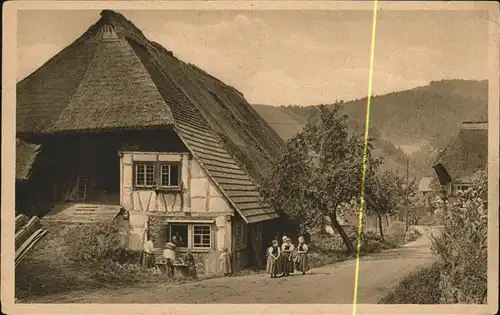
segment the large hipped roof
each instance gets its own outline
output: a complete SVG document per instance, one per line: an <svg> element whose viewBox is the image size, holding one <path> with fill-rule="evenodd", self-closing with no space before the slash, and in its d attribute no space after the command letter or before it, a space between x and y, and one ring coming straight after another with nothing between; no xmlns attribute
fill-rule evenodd
<svg viewBox="0 0 500 315"><path fill-rule="evenodd" d="M283 142L267 123L256 113L240 92L193 65L177 59L172 52L149 40L129 21L120 14L104 9L98 22L90 27L88 31L28 77L17 84L17 121L18 135L31 134L49 134L63 132L150 128L172 126L227 198L247 222L256 222L277 217L276 213L260 200L257 184L279 154Z"/></svg>

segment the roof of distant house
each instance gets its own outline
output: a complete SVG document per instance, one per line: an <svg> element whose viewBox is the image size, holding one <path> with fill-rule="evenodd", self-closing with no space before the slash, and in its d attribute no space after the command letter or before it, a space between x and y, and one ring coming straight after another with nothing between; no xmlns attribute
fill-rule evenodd
<svg viewBox="0 0 500 315"><path fill-rule="evenodd" d="M450 176L451 180L467 182L468 178L477 170L486 168L487 164L488 148L488 122L480 121L482 122L466 122L462 123L462 128L457 136L440 155L435 164L434 167L439 169L441 165Z"/></svg>

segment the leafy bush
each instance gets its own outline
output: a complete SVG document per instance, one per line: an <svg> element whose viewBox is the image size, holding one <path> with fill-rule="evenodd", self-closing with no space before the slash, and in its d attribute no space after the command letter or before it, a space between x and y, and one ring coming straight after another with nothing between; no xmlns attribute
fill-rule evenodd
<svg viewBox="0 0 500 315"><path fill-rule="evenodd" d="M428 268L423 268L408 275L385 296L377 303L381 304L439 304L440 290L436 284L440 281L440 268L438 264L435 264Z"/></svg>
<svg viewBox="0 0 500 315"><path fill-rule="evenodd" d="M388 240L393 242L397 244L401 244L405 241L406 229L405 223L400 221L392 221L389 225L386 230L386 237Z"/></svg>
<svg viewBox="0 0 500 315"><path fill-rule="evenodd" d="M79 262L117 261L124 262L130 259L137 257L135 253L131 253L125 248L120 239L119 230L119 226L116 222L108 223L103 223L97 222L91 225L83 225L74 229L73 233L67 235L65 240L70 251L70 259Z"/></svg>
<svg viewBox="0 0 500 315"><path fill-rule="evenodd" d="M426 225L430 226L435 225L440 225L442 224L442 220L441 219L438 215L434 214L427 214L418 220L418 225Z"/></svg>
<svg viewBox="0 0 500 315"><path fill-rule="evenodd" d="M487 186L486 175L484 172L478 174L477 182L478 186L459 194L457 198L450 200L447 210L443 209L444 227L441 233L432 237L432 248L437 258L441 272L439 285L441 292L441 302L446 303L485 303L487 292L487 208L486 204L487 196L486 192Z"/></svg>

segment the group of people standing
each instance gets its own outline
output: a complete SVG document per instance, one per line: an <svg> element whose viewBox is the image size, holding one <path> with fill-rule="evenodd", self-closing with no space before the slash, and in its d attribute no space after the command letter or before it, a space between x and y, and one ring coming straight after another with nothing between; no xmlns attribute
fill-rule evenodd
<svg viewBox="0 0 500 315"><path fill-rule="evenodd" d="M307 252L308 254L308 247L305 243L304 237L299 237L297 247L293 245L290 238L283 235L281 247L276 239L272 241L272 245L268 248L267 255L266 271L272 278L288 276L296 270L305 274L309 269Z"/></svg>

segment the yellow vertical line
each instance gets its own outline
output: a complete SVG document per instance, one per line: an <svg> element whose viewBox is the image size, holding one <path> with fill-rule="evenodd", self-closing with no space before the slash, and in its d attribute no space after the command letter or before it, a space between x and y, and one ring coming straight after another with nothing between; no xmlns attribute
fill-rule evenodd
<svg viewBox="0 0 500 315"><path fill-rule="evenodd" d="M352 315L356 314L358 286L359 278L359 258L363 223L364 197L367 157L367 150L369 134L370 113L371 97L372 93L373 71L374 65L375 43L376 25L378 2L379 1L375 0L374 3L372 27L369 73L368 84L368 90L366 110L364 145L363 153L361 186L359 215L358 226L357 250L355 272L353 299L353 308Z"/></svg>

